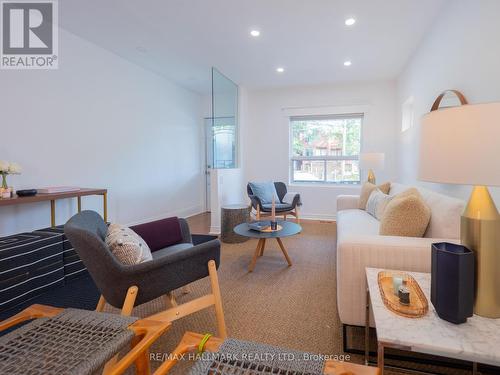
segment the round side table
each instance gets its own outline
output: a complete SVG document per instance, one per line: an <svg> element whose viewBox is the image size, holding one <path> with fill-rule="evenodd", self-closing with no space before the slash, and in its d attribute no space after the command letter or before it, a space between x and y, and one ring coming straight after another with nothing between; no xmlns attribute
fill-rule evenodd
<svg viewBox="0 0 500 375"><path fill-rule="evenodd" d="M250 205L237 204L235 205L226 205L221 207L221 241L225 243L241 243L247 241L248 237L239 235L234 232L233 228L239 224L248 222L250 219Z"/></svg>
<svg viewBox="0 0 500 375"><path fill-rule="evenodd" d="M282 229L274 232L261 232L250 229L247 223L242 223L234 228L235 232L243 236L259 239L254 255L249 267L249 272L253 272L257 260L264 255L266 240L274 238L276 239L289 267L293 265L284 245L281 240L281 238L296 235L302 231L302 227L295 223L284 221L278 221L278 226L282 226Z"/></svg>

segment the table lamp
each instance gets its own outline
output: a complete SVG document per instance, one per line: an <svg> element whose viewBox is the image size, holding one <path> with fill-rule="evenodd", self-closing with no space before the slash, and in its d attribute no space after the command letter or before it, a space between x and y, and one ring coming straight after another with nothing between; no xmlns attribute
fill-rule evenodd
<svg viewBox="0 0 500 375"><path fill-rule="evenodd" d="M423 117L421 132L419 180L440 183L468 185L474 186L469 200L461 218L460 236L462 244L474 251L476 267L475 272L475 290L474 313L481 316L492 318L500 318L500 215L486 186L500 186L499 160L500 156L500 102L493 103L470 105L460 92L453 90L447 90L437 98L430 112ZM462 106L439 109L439 105L444 96L451 92L458 96Z"/></svg>
<svg viewBox="0 0 500 375"><path fill-rule="evenodd" d="M360 153L360 168L363 170L368 170L368 182L375 184L376 180L375 175L373 171L375 169L381 170L384 168L385 158L385 153Z"/></svg>

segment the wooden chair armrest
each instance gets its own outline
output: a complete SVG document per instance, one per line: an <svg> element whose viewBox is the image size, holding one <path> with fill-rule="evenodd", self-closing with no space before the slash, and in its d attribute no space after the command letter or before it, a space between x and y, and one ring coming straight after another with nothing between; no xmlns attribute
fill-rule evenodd
<svg viewBox="0 0 500 375"><path fill-rule="evenodd" d="M136 335L132 343L133 348L111 368L109 370L106 374L113 375L123 374L135 361L137 366L145 366L149 367L148 349L155 341L171 327L171 322L167 321L159 321L148 319L142 319L137 321L129 327ZM140 373L139 369L136 373Z"/></svg>
<svg viewBox="0 0 500 375"><path fill-rule="evenodd" d="M171 327L171 322L167 321L159 321L148 319L143 319L137 321L128 327L136 334L132 344L132 349L125 356L106 372L106 374L117 375L124 373L130 365L136 362L136 365L144 366L149 368L149 359L147 356L149 347L164 333ZM45 317L50 318L60 313L65 309L36 304L29 307L24 310L0 323L0 332L24 321Z"/></svg>
<svg viewBox="0 0 500 375"><path fill-rule="evenodd" d="M11 317L1 322L0 323L0 331L2 331L12 327L25 321L39 318L48 317L52 317L58 314L65 309L43 305L35 304L28 307L22 311Z"/></svg>

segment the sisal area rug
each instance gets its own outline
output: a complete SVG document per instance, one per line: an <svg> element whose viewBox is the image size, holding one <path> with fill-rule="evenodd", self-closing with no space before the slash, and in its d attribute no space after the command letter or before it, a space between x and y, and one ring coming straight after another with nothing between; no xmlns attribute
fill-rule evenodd
<svg viewBox="0 0 500 375"><path fill-rule="evenodd" d="M265 255L258 260L253 273L248 273L248 266L256 246L257 240L252 240L239 244L223 244L221 266L218 272L227 326L229 336L239 339L253 341L298 350L340 357L361 364L363 357L342 353L342 327L338 316L336 302L336 268L335 223L302 222L303 232L299 235L282 239L294 264L289 268L275 240L267 240ZM153 346L151 356L153 369L159 366L161 360L169 354L180 340L185 331L216 334L215 315L211 308L174 322L172 329ZM186 295L176 294L179 304L209 291L209 282L206 278L190 285L191 292ZM134 315L145 316L165 308L165 299L159 299L137 307L134 311ZM445 374L455 374L468 373L457 370L438 369L429 365L414 365L416 369L439 372ZM185 361L175 367L171 374L186 374L192 363ZM386 371L386 374L400 374L400 372ZM361 333L354 340L362 341Z"/></svg>

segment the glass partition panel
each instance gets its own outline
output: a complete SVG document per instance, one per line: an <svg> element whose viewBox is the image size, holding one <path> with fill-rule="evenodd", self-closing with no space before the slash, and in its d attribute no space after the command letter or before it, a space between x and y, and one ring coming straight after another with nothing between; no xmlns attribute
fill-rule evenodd
<svg viewBox="0 0 500 375"><path fill-rule="evenodd" d="M212 67L212 144L213 158L212 167L216 169L229 168L236 168L238 164L238 86L232 81L226 77L216 69Z"/></svg>

